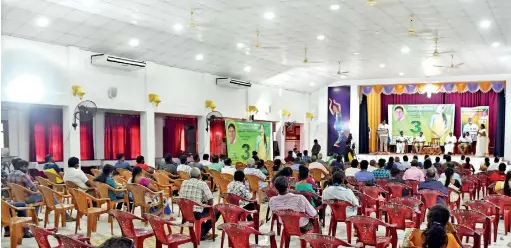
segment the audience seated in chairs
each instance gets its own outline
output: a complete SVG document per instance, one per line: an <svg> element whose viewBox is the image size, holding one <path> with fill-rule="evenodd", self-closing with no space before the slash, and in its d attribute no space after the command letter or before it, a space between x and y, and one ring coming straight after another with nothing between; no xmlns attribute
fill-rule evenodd
<svg viewBox="0 0 511 248"><path fill-rule="evenodd" d="M130 171L132 171L131 165L126 161L125 160L125 155L123 153L119 153L118 155L117 153L117 159L118 161L114 164L115 169L126 169Z"/></svg>
<svg viewBox="0 0 511 248"><path fill-rule="evenodd" d="M348 184L345 179L345 175L343 171L337 171L332 174L331 183L323 192L322 198L323 202L331 200L340 200L348 202L354 206L348 206L346 209L346 216L348 217L352 216L357 215L357 208L360 207L359 199L355 195L352 189L352 186Z"/></svg>
<svg viewBox="0 0 511 248"><path fill-rule="evenodd" d="M89 179L84 172L80 169L79 160L79 159L75 157L72 157L68 159L68 169L66 170L63 178L64 182L71 182L77 185L80 189L85 190L87 190L93 186L92 182Z"/></svg>
<svg viewBox="0 0 511 248"><path fill-rule="evenodd" d="M252 198L252 194L247 188L244 182L245 180L245 176L243 171L236 171L234 174L234 180L229 183L227 187L227 193L229 193L234 194L246 199L250 199ZM243 201L240 201L239 205L245 209L248 210L256 210L254 203L247 202ZM246 217L248 221L252 221L252 217L250 215Z"/></svg>
<svg viewBox="0 0 511 248"><path fill-rule="evenodd" d="M436 169L432 167L430 167L427 171L426 176L426 180L420 183L419 182L418 191L426 189L429 190L434 190L439 191L444 194L447 195L449 194L447 188L439 181L435 179L436 173ZM437 201L438 204L447 204L439 197ZM450 180L450 176L449 178L445 178L449 180Z"/></svg>

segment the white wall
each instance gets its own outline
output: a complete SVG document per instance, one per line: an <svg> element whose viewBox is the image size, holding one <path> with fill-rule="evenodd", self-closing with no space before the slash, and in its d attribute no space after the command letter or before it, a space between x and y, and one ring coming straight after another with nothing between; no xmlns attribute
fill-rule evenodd
<svg viewBox="0 0 511 248"><path fill-rule="evenodd" d="M360 100L359 87L362 85L374 85L424 83L449 82L485 81L504 81L511 82L511 74L489 74L487 75L474 75L462 76L440 77L418 78L403 78L381 79L355 80L345 80L334 83L315 92L310 95L310 108L317 112L318 120L314 120L310 128L310 139L317 137L322 147L326 147L327 138L326 127L328 120L327 109L328 87L346 85L351 86L351 99L350 130L352 131L354 140L358 142L359 132L358 128L359 118L359 108ZM505 136L505 145L504 149L505 159L511 160L511 132L506 130ZM506 100L506 129L511 131L511 100ZM511 91L506 89L506 99L511 99Z"/></svg>
<svg viewBox="0 0 511 248"><path fill-rule="evenodd" d="M148 61L146 69L134 71L126 71L94 66L90 65L90 55L94 53L73 47L65 47L6 36L2 36L2 58L1 93L2 101L22 103L29 103L61 106L68 110L73 110L80 99L71 95L71 86L75 84L80 85L86 92L83 100L93 100L102 110L120 110L135 111L148 116L144 121L147 125L141 126L141 137L156 137L142 142L142 150L151 154L143 154L147 159L161 156L162 145L155 141L161 133L151 126L161 127L161 122L153 120L155 113L177 114L203 116L208 112L204 105L205 100L213 100L224 117L237 118L247 118L247 105L255 105L261 110L255 119L280 122L280 110L285 109L291 112L290 121L305 122L305 112L309 111L308 94L293 92L256 84L247 89L234 89L215 86L215 75L184 70L161 65ZM104 117L101 110L94 123L95 154L96 158L103 158ZM202 127L199 132L199 152L209 152L209 137ZM28 140L24 144L24 131L18 129L16 142L10 139L10 144L17 144L18 154L26 145L28 150ZM147 101L149 93L159 94L162 102L157 107ZM79 138L79 132L70 130L68 146L72 146ZM79 148L73 147L65 148L67 156L79 156ZM109 99L107 92L110 87L117 87L118 93L116 99ZM27 85L34 85L34 81L40 82L39 90L33 91L38 87L19 87L23 82L30 81ZM70 123L69 111L65 111L64 123ZM16 121L9 118L10 127L17 126Z"/></svg>

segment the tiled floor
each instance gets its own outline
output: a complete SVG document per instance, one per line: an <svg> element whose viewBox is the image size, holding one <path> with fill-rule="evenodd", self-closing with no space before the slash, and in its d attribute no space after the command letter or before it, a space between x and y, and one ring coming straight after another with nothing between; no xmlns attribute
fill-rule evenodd
<svg viewBox="0 0 511 248"><path fill-rule="evenodd" d="M110 226L107 222L107 218L106 215L101 217L98 226L97 232L92 234L91 240L94 245L99 245L107 239L111 237L110 230ZM504 237L504 232L503 221L501 220L499 225L497 242L491 244L490 247L494 248L499 247L511 247L511 233ZM214 241L205 241L201 242L200 247L220 247L220 236ZM20 247L34 248L38 246L34 238L30 239L23 239L23 243ZM75 223L71 222L64 228L59 228L59 232L66 234L74 233ZM336 237L346 240L345 225L341 223L338 226ZM155 247L155 243L154 238L145 240L144 247ZM81 229L80 233L86 234L86 221L84 217L81 222ZM116 222L114 222L114 235L120 236L121 232ZM1 243L3 247L9 247L9 238L2 238ZM329 211L327 211L326 227L322 230L324 234L328 232L329 216ZM270 223L265 223L261 228L261 232L269 231L270 227ZM259 244L269 244L269 239L265 237L259 239ZM265 203L262 207L261 219L263 219L266 212L267 206ZM404 234L404 231L398 231L399 243ZM140 222L136 222L135 227L144 228L144 224ZM292 238L292 243L291 248L294 244L298 244L297 238ZM53 227L53 216L50 216L50 222L49 227ZM179 247L192 247L192 245L183 245ZM277 243L280 244L280 237L277 237ZM181 221L180 217L176 217L178 223ZM383 236L384 229L382 227L380 230ZM41 214L38 216L43 219L44 215ZM177 211L177 205L174 205L175 211ZM138 209L135 214L140 215ZM172 231L179 231L176 227ZM221 217L217 224L222 222ZM214 199L217 199L217 192ZM75 211L73 213L74 216Z"/></svg>

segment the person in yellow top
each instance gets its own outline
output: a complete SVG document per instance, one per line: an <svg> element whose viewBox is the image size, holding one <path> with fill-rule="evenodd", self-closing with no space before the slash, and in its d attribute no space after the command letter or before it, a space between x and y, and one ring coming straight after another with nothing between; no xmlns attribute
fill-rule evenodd
<svg viewBox="0 0 511 248"><path fill-rule="evenodd" d="M508 171L506 175L506 177L505 181L499 181L495 183L494 189L495 193L502 195L504 195L511 196L511 171Z"/></svg>
<svg viewBox="0 0 511 248"><path fill-rule="evenodd" d="M401 247L415 247L420 248L424 247L437 248L461 248L461 242L453 226L449 223L450 213L448 209L441 205L437 205L430 209L427 218L428 223L426 230L413 229L405 234Z"/></svg>

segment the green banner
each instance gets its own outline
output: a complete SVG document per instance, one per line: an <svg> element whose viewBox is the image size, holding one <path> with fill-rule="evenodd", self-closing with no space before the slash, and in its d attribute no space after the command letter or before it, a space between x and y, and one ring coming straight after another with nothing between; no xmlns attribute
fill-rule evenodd
<svg viewBox="0 0 511 248"><path fill-rule="evenodd" d="M388 116L391 139L391 143L395 144L396 137L403 131L404 135L410 143L422 131L426 139L426 142L430 142L432 138L440 138L440 142L443 143L448 134L454 130L454 117L455 105L451 104L430 104L426 105L388 105Z"/></svg>
<svg viewBox="0 0 511 248"><path fill-rule="evenodd" d="M272 127L271 123L255 122L249 122L230 120L226 120L225 125L227 137L227 152L233 163L240 162L246 163L247 160L252 157L252 152L255 151L258 153L258 157L263 160L272 160Z"/></svg>
<svg viewBox="0 0 511 248"><path fill-rule="evenodd" d="M481 124L484 124L488 133L489 127L489 120L488 122L489 114L489 106L478 106L476 107L461 107L461 130L464 132L469 132L470 135L473 141L477 140L478 129L479 131Z"/></svg>

